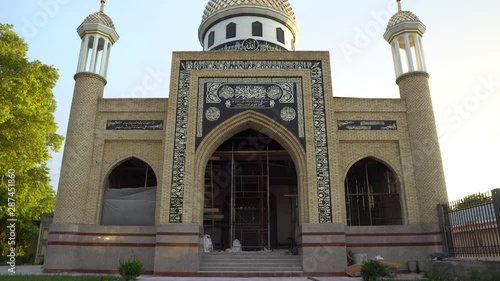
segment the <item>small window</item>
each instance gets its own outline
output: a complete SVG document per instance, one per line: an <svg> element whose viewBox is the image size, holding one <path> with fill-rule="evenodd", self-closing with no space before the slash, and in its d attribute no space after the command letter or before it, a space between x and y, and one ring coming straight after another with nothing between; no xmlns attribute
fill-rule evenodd
<svg viewBox="0 0 500 281"><path fill-rule="evenodd" d="M256 36L261 37L263 36L263 27L262 23L258 22L253 22L252 25L252 36Z"/></svg>
<svg viewBox="0 0 500 281"><path fill-rule="evenodd" d="M213 46L215 38L215 32L213 31L211 32L210 33L208 39L208 47L209 49L212 45Z"/></svg>
<svg viewBox="0 0 500 281"><path fill-rule="evenodd" d="M234 23L229 23L226 27L226 39L232 38L236 37L236 24Z"/></svg>
<svg viewBox="0 0 500 281"><path fill-rule="evenodd" d="M278 42L282 43L283 45L285 42L285 35L283 29L279 28L276 29L277 38Z"/></svg>

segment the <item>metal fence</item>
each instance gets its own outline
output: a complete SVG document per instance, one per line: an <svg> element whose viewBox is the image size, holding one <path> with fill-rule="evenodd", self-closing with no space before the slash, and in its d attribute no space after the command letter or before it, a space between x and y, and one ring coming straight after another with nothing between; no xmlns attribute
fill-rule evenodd
<svg viewBox="0 0 500 281"><path fill-rule="evenodd" d="M447 256L452 257L500 257L500 189L496 189L490 192L482 193L470 195L462 199L451 202L448 204L442 204L438 206L443 242L444 251Z"/></svg>

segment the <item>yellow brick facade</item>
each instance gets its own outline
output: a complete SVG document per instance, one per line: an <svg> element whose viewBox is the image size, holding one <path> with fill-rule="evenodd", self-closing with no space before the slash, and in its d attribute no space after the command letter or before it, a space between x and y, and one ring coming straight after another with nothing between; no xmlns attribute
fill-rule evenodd
<svg viewBox="0 0 500 281"><path fill-rule="evenodd" d="M76 84L62 172L55 219L56 223L99 224L100 220L103 190L107 177L113 168L130 157L135 157L149 164L155 172L158 182L156 221L158 225L169 224L172 179L172 162L176 130L178 82L181 61L243 61L255 59L254 53L184 52L174 54L170 97L163 99L102 99L102 92L105 81L97 75L81 74L76 76ZM247 128L264 131L286 148L295 163L298 174L300 220L304 223L318 223L318 203L313 115L313 105L310 70L301 69L285 70L265 69L255 70L191 70L189 97L190 105L188 114L185 165L184 206L182 222L202 224L203 216L203 173L208 160L217 147L235 134ZM424 136L432 142L438 142L432 113L426 73L411 75L397 80L401 87L402 99L365 99L333 98L328 52L280 52L259 54L259 60L308 61L320 61L322 65L328 143L332 223L345 224L346 217L344 180L351 165L364 158L371 157L388 166L396 175L399 185L404 224L437 223L435 204L446 202L446 193L438 146L433 153L417 148L427 141L419 137ZM195 144L198 89L198 79L204 77L298 77L302 79L304 95L305 147L284 127L270 118L250 110L230 118L213 130L196 149ZM164 120L164 130L150 131L122 131L106 130L107 120ZM398 129L365 131L339 130L336 123L341 120L396 120ZM71 151L78 151L81 157L76 159L71 155Z"/></svg>
<svg viewBox="0 0 500 281"><path fill-rule="evenodd" d="M411 12L401 10L391 18L385 37L392 47L401 95L399 99L335 98L333 93L329 52L316 51L294 52L299 30L288 1L221 1L210 0L199 29L199 38L205 52L173 52L169 92L168 98L103 99L110 48L119 38L111 18L101 11L90 15L78 29L82 42L61 171L53 225L50 231L44 269L46 273L75 272L115 272L119 261L134 255L144 262L146 273L167 276L222 276L207 274L207 258L202 237L206 234L212 235L214 249L225 251L233 246L234 238L241 239L243 250L282 249L293 247L298 253L291 271L282 272L286 277L315 273L319 276L340 276L345 274L347 252L381 255L390 260L426 260L429 254L440 251L441 245L436 206L448 201L428 81L420 37L426 29ZM231 179L218 186L213 181L219 171ZM257 143L263 134L267 143L248 144L248 150L239 146L251 140ZM252 35L236 34L236 24L239 30L251 31ZM412 45L418 64L412 63ZM214 188L221 188L215 196Z"/></svg>

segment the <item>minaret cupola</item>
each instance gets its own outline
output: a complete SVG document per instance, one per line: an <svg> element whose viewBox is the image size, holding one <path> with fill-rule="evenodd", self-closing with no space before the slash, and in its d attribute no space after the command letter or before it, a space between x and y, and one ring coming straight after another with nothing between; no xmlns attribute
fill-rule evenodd
<svg viewBox="0 0 500 281"><path fill-rule="evenodd" d="M199 29L199 39L204 51L231 51L235 50L260 51L275 51L286 50L290 51L295 50L295 43L298 39L299 35L299 29L295 20L295 16L288 0L210 0L207 5Z"/></svg>
<svg viewBox="0 0 500 281"><path fill-rule="evenodd" d="M397 0L398 4L398 12L390 19L384 37L392 46L392 50L396 75L398 77L406 73L418 71L426 72L427 71L422 43L422 37L426 30L425 26L416 15L409 11L402 11L401 0Z"/></svg>
<svg viewBox="0 0 500 281"><path fill-rule="evenodd" d="M119 39L119 36L115 29L113 22L109 16L104 13L104 7L106 0L101 0L101 6L100 11L93 13L86 17L82 24L76 29L81 38L82 42L77 70L77 73L84 72L94 73L106 78L107 74L111 46Z"/></svg>

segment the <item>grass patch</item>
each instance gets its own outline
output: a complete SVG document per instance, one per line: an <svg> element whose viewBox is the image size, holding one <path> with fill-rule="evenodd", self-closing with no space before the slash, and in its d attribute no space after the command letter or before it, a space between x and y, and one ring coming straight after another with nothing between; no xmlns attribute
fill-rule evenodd
<svg viewBox="0 0 500 281"><path fill-rule="evenodd" d="M99 281L101 276L76 276L54 275L0 275L0 281ZM103 280L108 281L112 281L119 280L119 277L113 276L103 276Z"/></svg>

